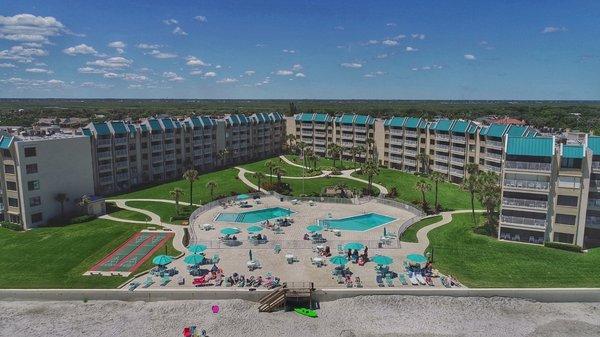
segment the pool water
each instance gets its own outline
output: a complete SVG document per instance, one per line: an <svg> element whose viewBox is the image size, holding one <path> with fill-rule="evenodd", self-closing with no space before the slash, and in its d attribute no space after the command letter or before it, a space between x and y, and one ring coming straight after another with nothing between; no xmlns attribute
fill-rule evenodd
<svg viewBox="0 0 600 337"><path fill-rule="evenodd" d="M217 221L231 222L242 223L255 223L277 218L286 217L295 212L291 211L291 210L279 207L275 207L273 208L269 208L245 212L235 213L221 213L214 219Z"/></svg>
<svg viewBox="0 0 600 337"><path fill-rule="evenodd" d="M344 230L351 231L367 231L372 229L378 227L396 220L396 218L391 217L375 213L369 213L350 217L337 219L325 219L320 221L322 226L332 229Z"/></svg>

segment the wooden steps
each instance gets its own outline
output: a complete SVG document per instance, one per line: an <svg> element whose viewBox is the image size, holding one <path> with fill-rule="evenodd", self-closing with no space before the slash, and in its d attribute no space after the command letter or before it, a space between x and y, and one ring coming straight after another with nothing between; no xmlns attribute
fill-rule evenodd
<svg viewBox="0 0 600 337"><path fill-rule="evenodd" d="M285 302L286 298L286 288L282 286L276 288L268 294L261 298L260 301L259 312L271 312L276 309L283 306Z"/></svg>

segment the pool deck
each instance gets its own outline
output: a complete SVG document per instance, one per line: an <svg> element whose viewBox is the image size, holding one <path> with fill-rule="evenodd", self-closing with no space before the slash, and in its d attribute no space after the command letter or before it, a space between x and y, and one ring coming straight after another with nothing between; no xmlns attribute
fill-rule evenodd
<svg viewBox="0 0 600 337"><path fill-rule="evenodd" d="M217 253L220 257L219 267L223 269L226 275L230 275L234 272L248 276L264 276L268 272L281 278L282 282L313 282L316 288L345 288L345 285L339 285L330 273L335 266L326 259L327 266L319 267L311 264L311 258L319 255L313 251L313 244L302 239L308 225L315 224L316 220L327 218L331 214L331 218L343 218L368 213L376 213L395 218L391 223L366 231L341 231L341 236L336 236L330 231L322 231L323 236L328 240L323 245L330 246L333 255L337 255L337 246L350 242L360 242L369 246L369 257L380 254L392 257L394 261L389 270L398 272L402 271L402 264L407 254L422 253L427 246L422 243L406 243L395 240L391 244L378 249L377 244L383 233L383 226L390 233L397 233L400 225L415 215L404 210L381 204L373 200L360 205L323 203L317 202L312 206L307 202L293 204L288 201L281 202L274 197L269 196L261 198L261 204L257 205L255 201L249 200L250 208L242 208L237 205L225 208L216 207L201 214L190 226L196 237L195 243L205 244L209 247L205 253L208 258ZM248 242L246 229L249 224L214 221L218 213L245 212L272 207L288 208L295 212L290 217L295 221L291 226L283 227L284 234L276 234L267 228L260 234L267 235L270 243L263 245L253 245ZM180 273L166 286L160 286L156 283L150 288L181 288L192 287L191 282L194 278L188 274L183 257L174 261L170 266L178 269ZM350 263L348 265L354 276L359 276L365 288L378 288L376 281L375 263L370 262L362 266ZM242 242L240 246L229 247L219 242L220 230L225 227L239 227L243 232L236 236ZM249 272L246 264L249 259L250 248L254 259L260 261L262 268ZM286 254L293 254L299 261L289 265L285 259ZM201 228L204 223L212 224L215 229L206 231ZM282 246L281 252L277 255L272 248L276 243ZM185 277L187 283L182 286L175 281L181 276ZM395 287L403 287L396 277L394 283ZM434 279L436 287L441 287L439 279ZM136 281L143 281L147 275L143 275Z"/></svg>

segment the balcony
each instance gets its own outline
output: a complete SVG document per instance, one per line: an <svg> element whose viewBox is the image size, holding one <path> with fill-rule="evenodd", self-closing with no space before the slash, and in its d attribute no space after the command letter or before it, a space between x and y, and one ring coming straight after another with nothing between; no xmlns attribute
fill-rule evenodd
<svg viewBox="0 0 600 337"><path fill-rule="evenodd" d="M600 229L600 217L596 216L587 216L586 219L586 227Z"/></svg>
<svg viewBox="0 0 600 337"><path fill-rule="evenodd" d="M415 131L407 130L403 133L408 137L417 137L418 133Z"/></svg>
<svg viewBox="0 0 600 337"><path fill-rule="evenodd" d="M593 161L592 164L592 170L595 171L600 171L600 161Z"/></svg>
<svg viewBox="0 0 600 337"><path fill-rule="evenodd" d="M315 122L314 127L317 130L325 130L326 128L326 124L322 124L316 123Z"/></svg>
<svg viewBox="0 0 600 337"><path fill-rule="evenodd" d="M461 147L452 146L451 149L452 152L459 153L465 153L465 149L467 148Z"/></svg>
<svg viewBox="0 0 600 337"><path fill-rule="evenodd" d="M312 131L304 131L304 130L300 132L301 136L307 136L312 137L313 133Z"/></svg>
<svg viewBox="0 0 600 337"><path fill-rule="evenodd" d="M549 182L538 181L520 180L508 179L504 179L504 186L510 188L521 189L525 189L541 191L548 191L550 184Z"/></svg>
<svg viewBox="0 0 600 337"><path fill-rule="evenodd" d="M600 208L600 199L589 199L588 202L588 207L599 208Z"/></svg>
<svg viewBox="0 0 600 337"><path fill-rule="evenodd" d="M115 157L124 157L128 156L128 152L125 148L125 150L115 150Z"/></svg>
<svg viewBox="0 0 600 337"><path fill-rule="evenodd" d="M165 161L175 160L175 154L173 153L169 153L171 154L165 154L164 157Z"/></svg>
<svg viewBox="0 0 600 337"><path fill-rule="evenodd" d="M501 161L502 159L502 155L500 154L488 152L486 153L486 157L488 160Z"/></svg>
<svg viewBox="0 0 600 337"><path fill-rule="evenodd" d="M351 131L349 132L353 131L353 126L351 125L342 125L341 128L342 131Z"/></svg>
<svg viewBox="0 0 600 337"><path fill-rule="evenodd" d="M452 157L451 160L451 162L455 164L464 165L465 163L465 158Z"/></svg>
<svg viewBox="0 0 600 337"><path fill-rule="evenodd" d="M484 170L492 172L499 173L501 172L501 167L490 165L485 165L484 168Z"/></svg>
<svg viewBox="0 0 600 337"><path fill-rule="evenodd" d="M168 143L164 144L165 151L166 150L173 150L175 148L175 144L173 143Z"/></svg>
<svg viewBox="0 0 600 337"><path fill-rule="evenodd" d="M437 142L438 141L444 141L448 142L450 140L450 136L447 134L436 134L435 138Z"/></svg>
<svg viewBox="0 0 600 337"><path fill-rule="evenodd" d="M364 141L362 142L366 141L367 137L364 135L355 135L355 140L358 141Z"/></svg>
<svg viewBox="0 0 600 337"><path fill-rule="evenodd" d="M447 152L449 150L449 146L447 145L439 144L435 144L434 148L437 150L441 150Z"/></svg>
<svg viewBox="0 0 600 337"><path fill-rule="evenodd" d="M433 166L433 170L441 173L445 173L444 174L448 172L448 167L445 166L435 165Z"/></svg>
<svg viewBox="0 0 600 337"><path fill-rule="evenodd" d="M435 160L447 162L449 158L448 156L442 155L435 155Z"/></svg>
<svg viewBox="0 0 600 337"><path fill-rule="evenodd" d="M163 149L161 145L156 145L152 146L152 152L159 152L163 150L161 149Z"/></svg>
<svg viewBox="0 0 600 337"><path fill-rule="evenodd" d="M390 135L399 136L403 136L404 132L404 130L400 129L390 129Z"/></svg>
<svg viewBox="0 0 600 337"><path fill-rule="evenodd" d="M390 162L395 163L402 163L402 158L398 156L390 156L389 159Z"/></svg>
<svg viewBox="0 0 600 337"><path fill-rule="evenodd" d="M116 175L116 180L119 181L124 181L129 180L129 174L127 173L120 173Z"/></svg>
<svg viewBox="0 0 600 337"><path fill-rule="evenodd" d="M502 205L512 207L526 208L543 209L541 210L547 209L548 205L547 201L532 200L526 199L512 198L508 198L504 197L506 198L502 198Z"/></svg>
<svg viewBox="0 0 600 337"><path fill-rule="evenodd" d="M462 177L464 177L464 171L462 170L457 169L453 168L451 168L450 171L451 174L455 176Z"/></svg>
<svg viewBox="0 0 600 337"><path fill-rule="evenodd" d="M152 134L150 138L152 142L153 141L162 141L163 137L162 134Z"/></svg>
<svg viewBox="0 0 600 337"><path fill-rule="evenodd" d="M362 133L366 133L367 131L367 127L363 126L355 126L354 129L355 132Z"/></svg>
<svg viewBox="0 0 600 337"><path fill-rule="evenodd" d="M408 159L405 158L403 161L405 165L414 166L416 166L417 163L416 160Z"/></svg>
<svg viewBox="0 0 600 337"><path fill-rule="evenodd" d="M402 154L403 153L403 149L402 148L394 147L390 147L389 150L390 153L398 154Z"/></svg>
<svg viewBox="0 0 600 337"><path fill-rule="evenodd" d="M100 146L104 147L105 146L110 146L112 143L111 139L99 139L97 140L97 144L100 148Z"/></svg>
<svg viewBox="0 0 600 337"><path fill-rule="evenodd" d="M462 136L452 136L452 142L454 143L458 143L465 144L466 142L466 138Z"/></svg>
<svg viewBox="0 0 600 337"><path fill-rule="evenodd" d="M127 144L128 140L128 138L126 137L119 137L121 138L116 138L115 137L114 142L116 145Z"/></svg>
<svg viewBox="0 0 600 337"><path fill-rule="evenodd" d="M108 184L113 182L113 178L114 177L110 176L99 177L99 182L102 184Z"/></svg>
<svg viewBox="0 0 600 337"><path fill-rule="evenodd" d="M169 165L167 165L166 164L165 169L168 173L170 171L174 171L176 168L177 167L173 164Z"/></svg>
<svg viewBox="0 0 600 337"><path fill-rule="evenodd" d="M103 164L98 166L98 170L99 172L103 172L112 171L112 165L110 164Z"/></svg>
<svg viewBox="0 0 600 337"><path fill-rule="evenodd" d="M112 156L111 152L110 151L107 151L103 152L97 152L97 157L100 158L111 158Z"/></svg>
<svg viewBox="0 0 600 337"><path fill-rule="evenodd" d="M326 132L319 131L315 131L317 132L314 132L314 135L317 137L326 137Z"/></svg>
<svg viewBox="0 0 600 337"><path fill-rule="evenodd" d="M406 155L415 157L417 155L417 151L406 149L405 148L404 154Z"/></svg>
<svg viewBox="0 0 600 337"><path fill-rule="evenodd" d="M159 167L153 167L152 170L153 174L161 174L163 173L163 169L160 165Z"/></svg>
<svg viewBox="0 0 600 337"><path fill-rule="evenodd" d="M162 163L163 161L163 157L159 155L160 156L152 156L152 163Z"/></svg>
<svg viewBox="0 0 600 337"><path fill-rule="evenodd" d="M354 145L354 143L352 142L342 141L341 143L342 147L353 147Z"/></svg>
<svg viewBox="0 0 600 337"><path fill-rule="evenodd" d="M404 143L402 139L391 138L390 140L390 144L403 145L403 143Z"/></svg>
<svg viewBox="0 0 600 337"><path fill-rule="evenodd" d="M126 161L115 162L115 167L118 169L127 168L129 165L130 164Z"/></svg>
<svg viewBox="0 0 600 337"><path fill-rule="evenodd" d="M547 220L529 218L519 217L501 215L500 217L500 221L504 223L510 224L523 225L539 227L546 227L547 225Z"/></svg>
<svg viewBox="0 0 600 337"><path fill-rule="evenodd" d="M503 143L500 141L486 140L485 145L486 143L486 147L500 149L504 148L503 147Z"/></svg>
<svg viewBox="0 0 600 337"><path fill-rule="evenodd" d="M550 172L551 168L551 164L549 163L530 162L510 161L505 161L504 166L505 168L515 170L526 170L542 172Z"/></svg>
<svg viewBox="0 0 600 337"><path fill-rule="evenodd" d="M416 141L406 140L404 142L405 146L410 146L415 147L417 146L417 142Z"/></svg>
<svg viewBox="0 0 600 337"><path fill-rule="evenodd" d="M326 141L321 139L316 139L312 142L314 143L312 144L325 145Z"/></svg>

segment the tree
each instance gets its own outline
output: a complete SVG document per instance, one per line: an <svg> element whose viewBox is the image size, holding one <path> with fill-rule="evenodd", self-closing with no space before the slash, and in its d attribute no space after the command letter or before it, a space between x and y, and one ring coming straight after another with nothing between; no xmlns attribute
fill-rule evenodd
<svg viewBox="0 0 600 337"><path fill-rule="evenodd" d="M261 186L261 181L263 181L266 177L264 173L260 172L256 172L252 174L253 178L254 178L257 180L257 184L259 192L260 192Z"/></svg>
<svg viewBox="0 0 600 337"><path fill-rule="evenodd" d="M282 181L281 183L282 176L286 173L286 170L283 168L279 166L275 166L273 170L273 171L276 175L277 179L277 185L280 186L281 186Z"/></svg>
<svg viewBox="0 0 600 337"><path fill-rule="evenodd" d="M417 161L420 163L422 171L426 174L429 174L429 163L430 159L428 154L424 153L418 153L416 157Z"/></svg>
<svg viewBox="0 0 600 337"><path fill-rule="evenodd" d="M416 189L420 191L422 195L422 205L424 210L427 210L427 202L425 197L425 193L431 190L431 186L427 181L423 180L419 180L415 185Z"/></svg>
<svg viewBox="0 0 600 337"><path fill-rule="evenodd" d="M363 145L359 145L355 147L357 150L359 159L364 157L366 161L366 149Z"/></svg>
<svg viewBox="0 0 600 337"><path fill-rule="evenodd" d="M64 219L65 216L64 211L64 203L69 200L67 194L63 193L57 193L54 198L60 205L61 214L61 218Z"/></svg>
<svg viewBox="0 0 600 337"><path fill-rule="evenodd" d="M190 191L189 194L189 201L190 207L193 203L193 183L197 180L198 176L198 171L197 171L193 169L191 170L184 171L183 178L189 182Z"/></svg>
<svg viewBox="0 0 600 337"><path fill-rule="evenodd" d="M472 169L471 166L472 173L468 174L464 179L462 185L463 190L470 192L470 197L472 213L472 217L475 227L477 224L475 213L475 207L474 203L476 190L477 192L478 184L477 171ZM467 168L467 172L469 172L469 165L473 165L468 163Z"/></svg>
<svg viewBox="0 0 600 337"><path fill-rule="evenodd" d="M179 215L180 210L179 203L181 197L184 193L182 189L180 188L175 188L169 192L171 197L174 199L176 207L176 213Z"/></svg>
<svg viewBox="0 0 600 337"><path fill-rule="evenodd" d="M352 156L353 167L356 168L356 158L361 152L359 148L357 147L352 147L349 152L350 152L351 158Z"/></svg>
<svg viewBox="0 0 600 337"><path fill-rule="evenodd" d="M379 175L379 168L377 164L373 161L368 161L361 167L362 174L366 175L368 179L368 190L369 194L372 194L372 186L374 175L375 177L378 173Z"/></svg>
<svg viewBox="0 0 600 337"><path fill-rule="evenodd" d="M501 199L501 187L499 183L499 176L493 172L482 172L477 175L477 195L479 200L486 210L486 225L490 233L495 233L496 223L494 216L497 208L499 207Z"/></svg>
<svg viewBox="0 0 600 337"><path fill-rule="evenodd" d="M273 171L274 169L277 165L272 160L268 160L265 162L265 166L269 171L269 183L272 184Z"/></svg>
<svg viewBox="0 0 600 337"><path fill-rule="evenodd" d="M293 134L287 134L286 136L286 140L287 144L288 152L291 153L293 148L296 141L296 136Z"/></svg>
<svg viewBox="0 0 600 337"><path fill-rule="evenodd" d="M77 204L79 206L87 213L87 207L92 201L90 196L88 195L83 195L78 199Z"/></svg>
<svg viewBox="0 0 600 337"><path fill-rule="evenodd" d="M341 147L337 144L336 143L332 143L328 145L328 149L329 155L333 161L333 165L335 168L336 159L341 155L342 151Z"/></svg>
<svg viewBox="0 0 600 337"><path fill-rule="evenodd" d="M374 140L374 139L369 137L369 138L366 139L367 149L367 154L366 152L367 158L368 159L374 159L374 149L373 151L375 141Z"/></svg>
<svg viewBox="0 0 600 337"><path fill-rule="evenodd" d="M218 183L215 181L211 180L206 183L205 187L209 189L211 198L212 201L213 199L213 197L214 189L218 187Z"/></svg>
<svg viewBox="0 0 600 337"><path fill-rule="evenodd" d="M229 150L225 148L226 149L219 150L217 153L217 155L221 162L221 166L224 166L226 161L226 159L229 153Z"/></svg>
<svg viewBox="0 0 600 337"><path fill-rule="evenodd" d="M435 194L435 204L434 206L437 213L441 208L438 202L438 185L439 183L444 181L446 179L445 178L441 173L437 172L432 172L430 175L431 180L434 182Z"/></svg>
<svg viewBox="0 0 600 337"><path fill-rule="evenodd" d="M340 183L334 186L335 191L336 190L339 190L340 192L340 197L342 198L346 198L347 196L346 192L348 188L348 185L345 183Z"/></svg>

